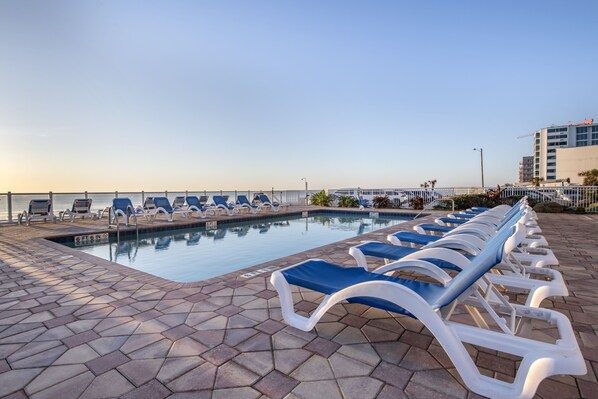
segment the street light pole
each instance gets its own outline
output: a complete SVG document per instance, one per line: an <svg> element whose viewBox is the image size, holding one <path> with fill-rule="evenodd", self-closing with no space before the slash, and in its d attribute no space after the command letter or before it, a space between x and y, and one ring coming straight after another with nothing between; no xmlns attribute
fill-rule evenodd
<svg viewBox="0 0 598 399"><path fill-rule="evenodd" d="M480 149L475 148L472 150L477 151L481 152L480 153L480 158L481 172L482 188L485 188L484 179L484 175L483 156L483 148L478 148Z"/></svg>
<svg viewBox="0 0 598 399"><path fill-rule="evenodd" d="M305 197L306 205L308 205L308 182L306 178L307 177L304 177L300 179L305 182Z"/></svg>

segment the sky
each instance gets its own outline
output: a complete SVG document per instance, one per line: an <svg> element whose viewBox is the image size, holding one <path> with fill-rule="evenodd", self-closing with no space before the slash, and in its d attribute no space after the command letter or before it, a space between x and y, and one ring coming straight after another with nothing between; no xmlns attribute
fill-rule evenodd
<svg viewBox="0 0 598 399"><path fill-rule="evenodd" d="M546 126L598 118L598 30L591 16L598 14L598 2L592 1L333 1L228 0L224 1L55 1L3 0L0 4L0 192L168 190L302 189L304 176L312 188L369 187L412 187L435 178L438 187L480 186L480 154L472 148L484 148L485 183L489 186L517 180L520 157L532 154L532 137L516 138Z"/></svg>

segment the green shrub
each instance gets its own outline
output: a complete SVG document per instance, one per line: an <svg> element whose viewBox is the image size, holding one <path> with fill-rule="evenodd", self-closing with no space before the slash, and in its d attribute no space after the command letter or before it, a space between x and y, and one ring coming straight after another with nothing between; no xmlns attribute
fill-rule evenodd
<svg viewBox="0 0 598 399"><path fill-rule="evenodd" d="M373 206L376 208L394 208L394 206L392 202L389 198L388 196L375 196L373 200Z"/></svg>
<svg viewBox="0 0 598 399"><path fill-rule="evenodd" d="M413 209L416 210L423 210L424 208L424 201L422 197L420 196L416 196L410 200L410 204Z"/></svg>
<svg viewBox="0 0 598 399"><path fill-rule="evenodd" d="M311 201L312 205L322 206L329 207L332 202L333 202L334 198L332 195L326 194L324 190L320 192L312 195L311 197Z"/></svg>
<svg viewBox="0 0 598 399"><path fill-rule="evenodd" d="M339 207L350 208L354 208L359 207L359 203L358 199L352 196L340 196L338 199L338 205Z"/></svg>
<svg viewBox="0 0 598 399"><path fill-rule="evenodd" d="M463 195L458 195L451 197L454 201L456 210L460 210L467 209L473 207L493 207L502 203L499 199L490 199L487 195L483 194L465 194Z"/></svg>

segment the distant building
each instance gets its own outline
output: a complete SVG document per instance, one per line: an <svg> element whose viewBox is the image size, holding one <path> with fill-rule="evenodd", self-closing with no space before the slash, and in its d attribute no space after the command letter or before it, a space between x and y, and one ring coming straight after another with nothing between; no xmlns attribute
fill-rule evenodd
<svg viewBox="0 0 598 399"><path fill-rule="evenodd" d="M557 157L557 150L591 146L598 146L598 123L594 123L593 118L580 123L546 127L535 132L534 139L534 160L533 177L541 179L546 182L569 178L573 182L577 180L577 174L581 171L594 168L598 168L598 164L595 164L591 161L578 161L576 157L581 156L592 159L591 155L586 155L595 151L594 149L587 151L569 151L562 152L561 158L564 162L562 171L557 172L559 160Z"/></svg>
<svg viewBox="0 0 598 399"><path fill-rule="evenodd" d="M524 156L520 162L519 171L519 182L522 183L527 182L531 182L533 177L534 165L534 156Z"/></svg>
<svg viewBox="0 0 598 399"><path fill-rule="evenodd" d="M593 169L598 169L598 145L590 145L592 146L587 146L568 148L558 148L556 152L556 160L558 164L556 178L564 180L569 179L571 183L578 184L583 184L583 177L577 175L579 172Z"/></svg>

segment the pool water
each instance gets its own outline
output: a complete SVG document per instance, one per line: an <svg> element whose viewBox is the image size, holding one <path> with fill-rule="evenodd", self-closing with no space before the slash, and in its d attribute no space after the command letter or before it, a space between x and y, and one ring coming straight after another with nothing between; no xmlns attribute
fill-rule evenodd
<svg viewBox="0 0 598 399"><path fill-rule="evenodd" d="M398 216L381 215L377 218L362 217L358 215L322 214L308 217L292 216L221 225L216 230L206 230L205 227L190 229L180 229L144 234L140 234L138 240L134 237L112 242L76 248L89 254L167 279L178 282L190 282L207 279L263 263L369 232L402 223L410 219ZM75 244L65 244L73 248Z"/></svg>

